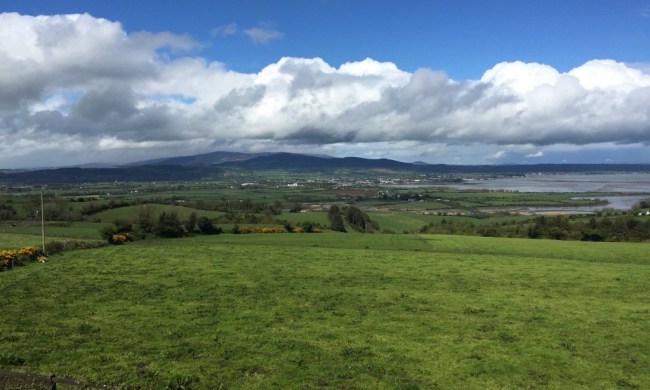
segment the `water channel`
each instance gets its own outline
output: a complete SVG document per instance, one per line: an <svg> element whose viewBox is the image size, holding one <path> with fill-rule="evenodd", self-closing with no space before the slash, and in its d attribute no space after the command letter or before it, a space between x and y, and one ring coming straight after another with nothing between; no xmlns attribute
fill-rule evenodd
<svg viewBox="0 0 650 390"><path fill-rule="evenodd" d="M524 192L548 192L575 193L575 198L586 198L580 193L611 193L612 195L600 196L596 198L609 201L607 205L567 207L534 207L520 208L519 211L540 212L581 212L588 213L604 209L628 210L636 203L642 200L650 198L650 174L646 173L630 174L530 174L523 177L514 177L480 180L466 180L462 183L446 185L446 187L462 190L472 189L477 190L498 190ZM421 184L413 187L426 187ZM408 184L400 187L409 187Z"/></svg>

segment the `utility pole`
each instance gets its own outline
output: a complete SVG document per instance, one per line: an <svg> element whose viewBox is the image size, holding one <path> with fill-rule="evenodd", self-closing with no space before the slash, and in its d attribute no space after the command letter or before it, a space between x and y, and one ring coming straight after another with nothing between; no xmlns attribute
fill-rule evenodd
<svg viewBox="0 0 650 390"><path fill-rule="evenodd" d="M45 240L44 221L44 210L43 191L43 187L41 187L41 195L40 193L41 201L41 223L42 243L42 249L44 255L45 253Z"/></svg>

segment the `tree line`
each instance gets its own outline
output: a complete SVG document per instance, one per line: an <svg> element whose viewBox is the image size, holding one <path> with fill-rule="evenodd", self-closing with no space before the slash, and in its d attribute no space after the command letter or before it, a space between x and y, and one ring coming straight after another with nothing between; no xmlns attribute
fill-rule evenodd
<svg viewBox="0 0 650 390"><path fill-rule="evenodd" d="M101 237L112 244L120 244L137 239L145 239L154 236L164 238L172 238L181 237L191 234L197 233L209 235L222 233L222 229L214 225L211 219L205 216L199 216L195 213L191 213L186 220L181 221L176 212L162 212L156 217L152 209L144 206L140 210L134 222L125 220L116 220L110 225L103 227L100 231Z"/></svg>
<svg viewBox="0 0 650 390"><path fill-rule="evenodd" d="M420 228L420 233L471 235L476 235L494 237L512 237L541 239L596 241L616 241L637 242L650 240L650 218L644 221L629 215L580 217L559 215L550 217L546 216L540 216L524 221L507 221L499 223L493 222L478 224L468 221L449 220L445 219L439 222L432 222Z"/></svg>

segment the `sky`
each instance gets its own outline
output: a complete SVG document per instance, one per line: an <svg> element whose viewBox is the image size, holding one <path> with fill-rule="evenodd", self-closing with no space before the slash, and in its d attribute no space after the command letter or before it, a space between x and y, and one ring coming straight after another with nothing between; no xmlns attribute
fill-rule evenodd
<svg viewBox="0 0 650 390"><path fill-rule="evenodd" d="M277 151L451 164L650 163L650 0L475 0L381 1L317 0L195 1L0 0L0 169L129 162L169 156L189 155L214 151L261 152Z"/></svg>

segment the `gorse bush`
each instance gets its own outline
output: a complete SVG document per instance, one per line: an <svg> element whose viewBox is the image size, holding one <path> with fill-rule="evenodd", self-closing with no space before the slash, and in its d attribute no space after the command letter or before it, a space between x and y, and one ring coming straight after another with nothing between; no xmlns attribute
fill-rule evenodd
<svg viewBox="0 0 650 390"><path fill-rule="evenodd" d="M131 238L128 234L119 234L119 233L111 236L111 238L110 242L115 245L120 245L133 240Z"/></svg>
<svg viewBox="0 0 650 390"><path fill-rule="evenodd" d="M113 222L113 225L106 226L100 229L100 233L101 237L109 243L117 245L134 240L131 234L133 231L133 225L129 222L118 220Z"/></svg>
<svg viewBox="0 0 650 390"><path fill-rule="evenodd" d="M57 254L66 251L81 249L88 249L102 247L108 244L102 241L90 241L72 240L70 241L50 241L45 244L45 253L41 249L30 246L24 246L17 250L0 250L0 271L8 270L16 266L21 266L31 262L37 262L45 263L50 255Z"/></svg>
<svg viewBox="0 0 650 390"><path fill-rule="evenodd" d="M28 262L35 262L33 261L45 262L47 258L42 251L30 246L25 246L17 250L0 250L0 270L5 270L17 266L23 265Z"/></svg>

